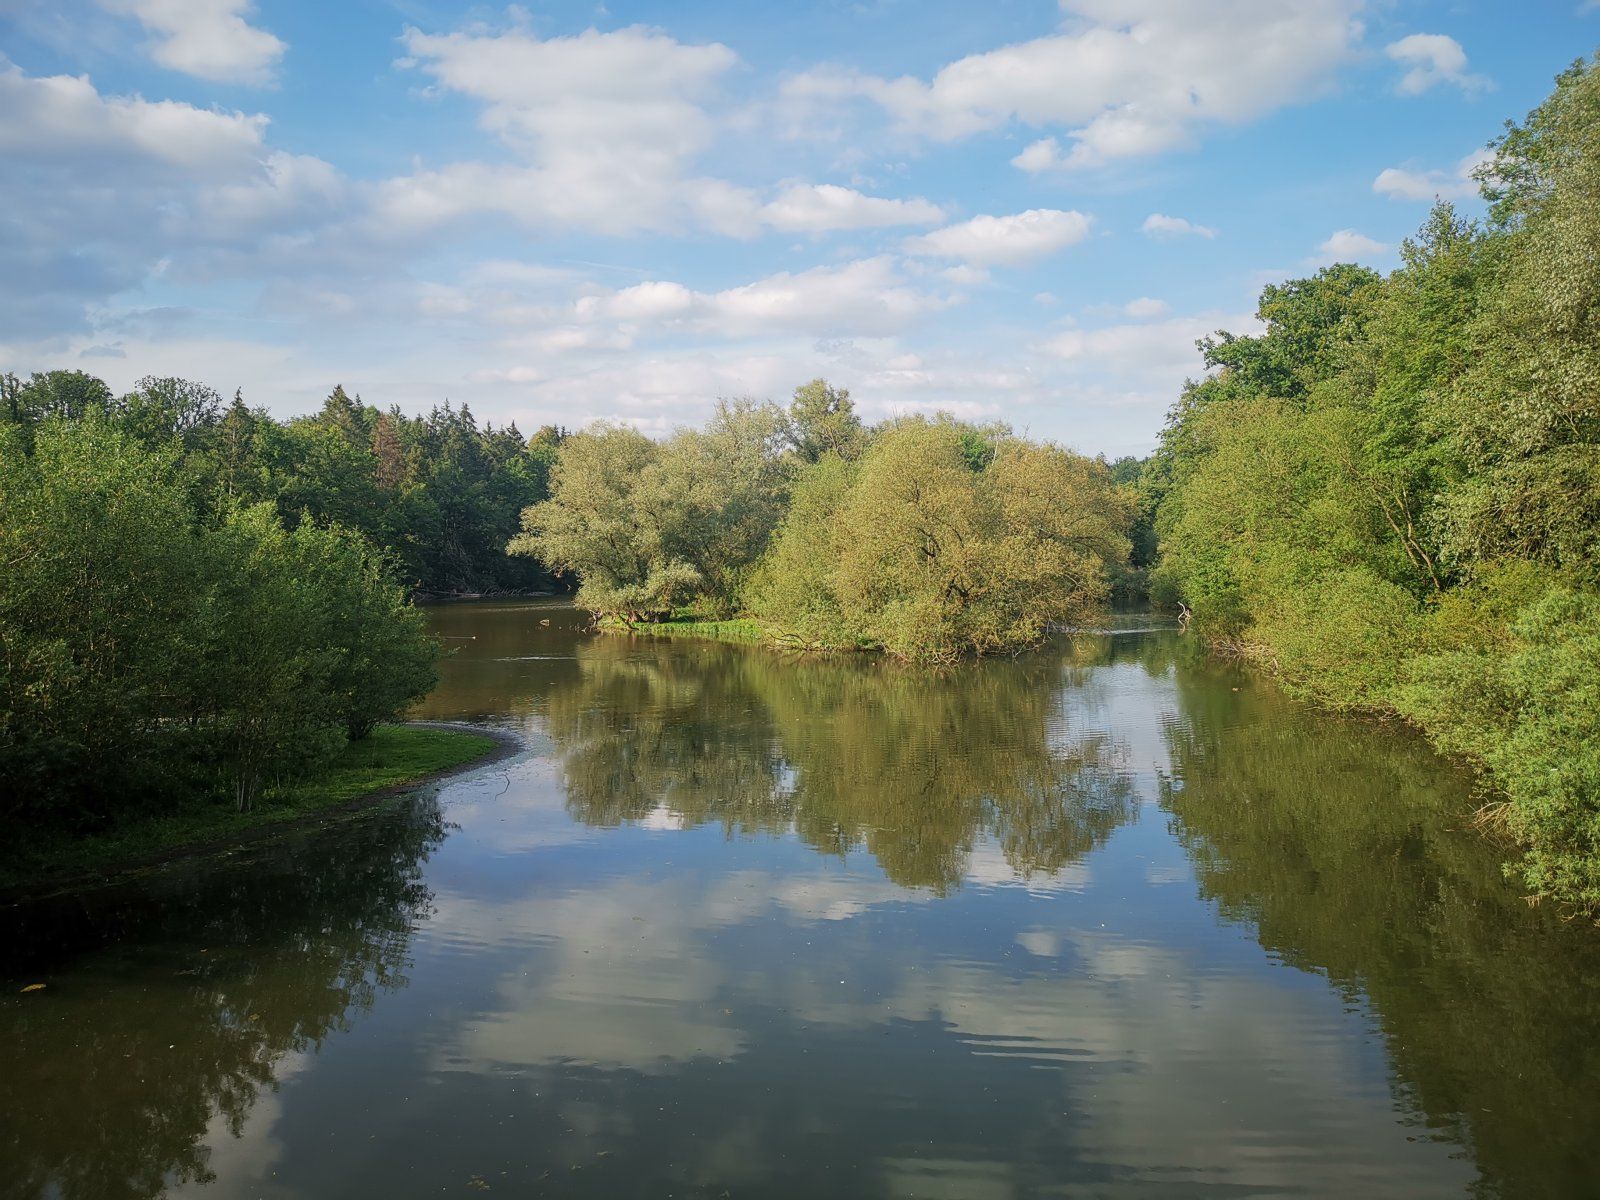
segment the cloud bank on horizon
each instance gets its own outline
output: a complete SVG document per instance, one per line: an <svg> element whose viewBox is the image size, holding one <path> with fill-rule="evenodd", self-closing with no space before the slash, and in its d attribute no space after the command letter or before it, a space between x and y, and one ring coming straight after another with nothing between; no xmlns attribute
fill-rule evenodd
<svg viewBox="0 0 1600 1200"><path fill-rule="evenodd" d="M719 396L780 397L817 374L851 388L869 417L942 408L1110 454L1148 450L1184 378L1200 370L1193 341L1218 328L1248 331L1260 281L1352 259L1385 268L1436 197L1476 209L1472 172L1489 137L1544 96L1552 76L1600 36L1593 13L1353 0L1062 0L1054 15L1035 4L805 3L757 13L708 4L547 4L464 16L443 1L365 6L331 22L312 0L0 0L0 188L7 214L0 228L0 371L81 367L122 388L144 374L183 374L286 414L313 410L334 384L413 411L450 398L499 423L626 421L653 433L702 418Z"/></svg>

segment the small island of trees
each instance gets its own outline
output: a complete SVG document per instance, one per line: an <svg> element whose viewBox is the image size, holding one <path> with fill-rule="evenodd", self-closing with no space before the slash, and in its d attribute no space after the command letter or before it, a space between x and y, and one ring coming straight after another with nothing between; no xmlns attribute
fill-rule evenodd
<svg viewBox="0 0 1600 1200"><path fill-rule="evenodd" d="M1035 644L1051 627L1090 619L1106 601L1111 576L1127 562L1134 501L1103 462L1018 436L1004 425L975 426L946 416L898 418L869 429L857 416L849 394L818 379L798 389L793 404L722 403L704 430L683 429L659 443L629 428L599 425L567 439L552 470L549 499L528 508L511 552L530 555L579 580L576 601L604 620L630 628L686 619L695 624L741 618L758 639L809 649L878 648L902 658L933 662Z"/></svg>

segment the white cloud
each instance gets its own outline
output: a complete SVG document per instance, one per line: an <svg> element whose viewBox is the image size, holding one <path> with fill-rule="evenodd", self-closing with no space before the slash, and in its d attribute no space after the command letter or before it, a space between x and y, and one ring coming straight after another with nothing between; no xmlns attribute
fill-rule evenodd
<svg viewBox="0 0 1600 1200"><path fill-rule="evenodd" d="M1467 55L1458 41L1446 35L1420 33L1407 36L1385 47L1389 59L1410 68L1396 87L1403 95L1418 95L1441 83L1452 84L1468 92L1489 88L1493 85L1487 77L1467 72Z"/></svg>
<svg viewBox="0 0 1600 1200"><path fill-rule="evenodd" d="M1010 160L1011 164L1028 173L1039 173L1060 168L1065 164L1058 138L1048 137L1031 142L1024 150Z"/></svg>
<svg viewBox="0 0 1600 1200"><path fill-rule="evenodd" d="M981 286L990 282L992 278L989 271L985 268L961 263L938 270L938 276L959 286L968 287Z"/></svg>
<svg viewBox="0 0 1600 1200"><path fill-rule="evenodd" d="M319 159L276 152L265 141L266 117L202 108L173 101L102 95L86 77L31 77L15 66L0 64L0 153L8 167L0 176L0 206L10 217L8 236L0 236L0 263L12 285L0 299L0 323L13 337L72 332L83 327L89 307L143 283L158 272L174 278L213 274L235 261L286 265L294 256L291 243L311 224L327 224L348 201L347 184L335 169Z"/></svg>
<svg viewBox="0 0 1600 1200"><path fill-rule="evenodd" d="M434 36L410 28L402 39L411 57L401 62L433 75L439 85L483 103L480 125L504 141L521 160L509 163L458 162L389 180L381 188L374 222L381 228L421 231L487 212L536 228L552 224L616 235L694 225L729 236L750 237L765 229L807 233L936 223L943 210L926 200L876 197L839 185L793 182L768 199L749 187L691 174L695 161L713 140L718 125L710 109L721 79L739 60L722 44L687 45L650 28L632 28L542 39L521 27L493 34L479 29Z"/></svg>
<svg viewBox="0 0 1600 1200"><path fill-rule="evenodd" d="M1420 201L1469 199L1478 195L1479 185L1473 175L1479 166L1493 159L1493 153L1487 150L1479 150L1462 158L1451 171L1435 170L1420 171L1409 168L1386 168L1373 181L1373 191L1397 200Z"/></svg>
<svg viewBox="0 0 1600 1200"><path fill-rule="evenodd" d="M1196 342L1223 329L1242 335L1258 333L1262 325L1250 314L1212 311L1195 314L1156 316L1091 327L1068 324L1032 347L1043 359L1042 369L1052 394L1070 398L1076 422L1082 426L1099 425L1110 431L1146 424L1154 429L1187 380L1206 373ZM1102 432L1103 449L1114 450L1115 438ZM1143 452L1134 438L1125 441L1132 451Z"/></svg>
<svg viewBox="0 0 1600 1200"><path fill-rule="evenodd" d="M1146 319L1164 315L1168 312L1170 306L1164 301L1159 299L1147 297L1141 297L1129 302L1122 307L1122 311L1128 316L1138 319Z"/></svg>
<svg viewBox="0 0 1600 1200"><path fill-rule="evenodd" d="M1181 123L1170 121L1151 121L1125 109L1101 114L1075 134L1075 143L1064 153L1058 138L1052 136L1035 141L1009 161L1030 174L1102 166L1114 159L1147 155L1192 144L1192 139Z"/></svg>
<svg viewBox="0 0 1600 1200"><path fill-rule="evenodd" d="M512 164L462 162L388 181L380 201L380 220L426 226L485 211L499 212L527 224L554 222L613 233L663 227L690 211L748 231L755 199L729 185L686 178L691 164L713 139L713 123L705 105L722 77L738 60L723 44L687 45L655 30L633 27L604 33L591 29L575 36L543 39L521 28L495 33L480 29L435 35L408 28L402 40L410 56L401 63L425 71L441 86L483 103L480 125L504 141L524 161Z"/></svg>
<svg viewBox="0 0 1600 1200"><path fill-rule="evenodd" d="M949 306L951 298L914 288L900 274L892 258L881 256L836 266L823 266L797 273L781 272L745 285L716 292L696 292L676 282L650 281L606 294L586 296L578 300L573 311L579 320L605 320L673 325L716 336L747 336L766 332L825 337L880 336L901 331L922 316Z"/></svg>
<svg viewBox="0 0 1600 1200"><path fill-rule="evenodd" d="M33 77L14 66L0 67L0 152L26 157L40 164L76 165L92 154L104 156L101 165L125 169L138 159L180 169L192 177L207 177L234 172L252 165L261 153L267 118L198 108L175 101L147 101L139 97L102 97L86 76Z"/></svg>
<svg viewBox="0 0 1600 1200"><path fill-rule="evenodd" d="M735 52L720 44L686 45L656 31L637 26L606 33L591 29L574 36L542 39L520 28L494 34L480 30L439 35L408 29L401 39L413 58L403 65L419 66L444 86L487 104L482 125L511 142L530 142L551 152L588 151L622 158L628 150L675 154L704 140L708 124L700 103L721 75L737 63Z"/></svg>
<svg viewBox="0 0 1600 1200"><path fill-rule="evenodd" d="M909 76L890 79L834 68L818 68L789 79L783 91L791 106L817 108L863 97L883 108L903 131L946 141L1013 124L1066 130L1070 150L1051 137L1033 143L1012 161L1024 171L1085 167L1191 144L1201 130L1213 124L1238 124L1318 94L1352 53L1361 31L1355 16L1361 0L1234 0L1197 6L1171 0L1062 0L1067 22L1061 32L958 59L925 81Z"/></svg>
<svg viewBox="0 0 1600 1200"><path fill-rule="evenodd" d="M271 81L276 66L287 46L271 33L247 22L255 6L250 0L99 0L102 9L136 19L155 37L148 47L152 58L163 67L219 83L265 84Z"/></svg>
<svg viewBox="0 0 1600 1200"><path fill-rule="evenodd" d="M1343 229L1332 234L1318 247L1319 261L1328 262L1350 262L1384 256L1391 252L1391 247L1352 229Z"/></svg>
<svg viewBox="0 0 1600 1200"><path fill-rule="evenodd" d="M1250 332L1255 322L1247 317L1204 314L1087 329L1069 328L1046 340L1038 349L1047 354L1078 366L1111 373L1127 383L1170 381L1174 395L1184 376L1200 374L1201 360L1195 346L1196 341L1212 334L1219 328L1230 328L1239 333Z"/></svg>
<svg viewBox="0 0 1600 1200"><path fill-rule="evenodd" d="M1210 239L1216 237L1216 229L1193 223L1184 218L1157 213L1151 213L1141 225L1141 231L1150 237L1165 238L1189 235Z"/></svg>
<svg viewBox="0 0 1600 1200"><path fill-rule="evenodd" d="M1088 235L1093 220L1090 216L1074 210L1037 209L1007 216L985 215L907 240L906 251L918 255L959 259L975 265L1019 265L1042 258L1081 241Z"/></svg>
<svg viewBox="0 0 1600 1200"><path fill-rule="evenodd" d="M776 230L789 232L813 232L933 224L944 218L944 213L938 206L922 199L901 200L868 196L849 188L826 185L792 185L760 209L762 220Z"/></svg>

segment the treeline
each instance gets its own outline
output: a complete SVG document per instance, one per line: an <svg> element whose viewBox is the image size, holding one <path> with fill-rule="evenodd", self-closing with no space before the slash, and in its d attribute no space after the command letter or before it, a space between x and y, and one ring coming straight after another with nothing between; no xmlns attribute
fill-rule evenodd
<svg viewBox="0 0 1600 1200"><path fill-rule="evenodd" d="M145 378L127 395L116 396L104 382L83 372L55 370L29 377L0 376L0 423L17 429L25 446L40 422L97 419L145 447L173 455L196 510L212 514L240 504L271 503L288 529L307 521L355 530L391 555L401 580L422 592L440 594L545 588L551 580L538 563L505 555L505 542L517 531L519 511L545 496L549 469L564 434L550 426L525 439L515 426L479 426L468 407L438 406L425 416L408 417L396 407L383 411L335 387L317 414L280 422L236 394L230 404L206 385L176 378Z"/></svg>
<svg viewBox="0 0 1600 1200"><path fill-rule="evenodd" d="M1052 625L1085 619L1107 599L1111 573L1127 561L1133 504L1105 463L1016 436L1004 425L976 426L945 417L897 419L872 428L862 424L847 393L818 380L797 389L792 405L722 403L705 429L683 429L659 443L629 428L599 425L567 438L550 475L550 498L528 508L511 552L532 555L580 581L576 602L604 618L636 626L687 612L710 618L748 617L772 640L812 648L878 648L908 659L935 661L1010 649L1037 641Z"/></svg>
<svg viewBox="0 0 1600 1200"><path fill-rule="evenodd" d="M1440 203L1387 277L1347 264L1266 289L1260 301L1261 336L1219 335L1200 344L1212 376L1188 385L1139 481L1145 513L1161 540L1156 590L1191 610L1195 628L1215 643L1273 668L1292 690L1328 705L1397 713L1421 725L1441 748L1476 760L1502 797L1488 812L1527 849L1519 873L1532 891L1589 909L1600 907L1600 67L1579 63L1559 77L1554 93L1521 124L1509 123L1479 175L1489 214L1479 225Z"/></svg>
<svg viewBox="0 0 1600 1200"><path fill-rule="evenodd" d="M250 809L264 788L296 778L430 688L438 651L383 554L358 531L305 518L286 526L275 505L208 495L179 437L150 443L94 410L77 419L49 415L0 425L0 780L0 820L19 839L25 830L86 831L131 812L170 813L190 802L226 798L242 811Z"/></svg>

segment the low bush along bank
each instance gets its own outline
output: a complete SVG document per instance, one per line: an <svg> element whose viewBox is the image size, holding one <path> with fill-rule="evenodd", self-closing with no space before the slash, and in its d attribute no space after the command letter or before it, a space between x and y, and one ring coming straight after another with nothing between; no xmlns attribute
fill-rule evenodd
<svg viewBox="0 0 1600 1200"><path fill-rule="evenodd" d="M248 814L265 794L280 796L319 777L349 742L359 742L432 687L438 650L380 552L355 532L306 520L288 530L272 505L224 505L212 512L196 504L176 450L148 446L106 420L47 419L30 427L0 426L0 771L6 859L25 860L28 840L91 835L140 818L162 818L211 804Z"/></svg>

